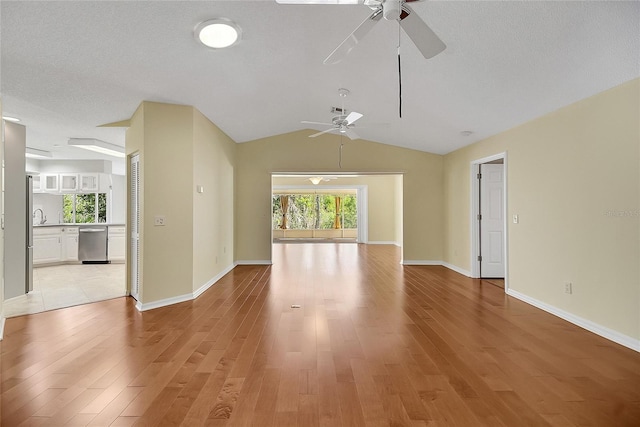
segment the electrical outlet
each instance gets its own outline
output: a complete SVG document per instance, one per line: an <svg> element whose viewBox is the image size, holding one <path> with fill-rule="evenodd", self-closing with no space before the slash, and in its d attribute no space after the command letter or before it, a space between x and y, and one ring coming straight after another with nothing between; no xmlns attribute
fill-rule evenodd
<svg viewBox="0 0 640 427"><path fill-rule="evenodd" d="M572 283L570 282L565 282L564 285L564 290L566 294L572 294Z"/></svg>
<svg viewBox="0 0 640 427"><path fill-rule="evenodd" d="M154 225L157 226L164 226L165 224L165 216L157 215L154 219Z"/></svg>

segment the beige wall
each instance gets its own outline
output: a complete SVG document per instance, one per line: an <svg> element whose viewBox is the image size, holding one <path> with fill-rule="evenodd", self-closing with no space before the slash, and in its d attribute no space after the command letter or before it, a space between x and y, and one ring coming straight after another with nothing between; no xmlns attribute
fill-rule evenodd
<svg viewBox="0 0 640 427"><path fill-rule="evenodd" d="M443 218L442 156L360 140L350 141L345 144L343 151L342 170L338 166L340 137L327 134L311 140L307 136L312 132L307 130L281 135L237 145L236 200L236 261L269 261L271 257L271 215L270 211L271 173L284 172L308 172L329 173L338 171L349 172L404 172L403 185L403 237L404 260L442 260Z"/></svg>
<svg viewBox="0 0 640 427"><path fill-rule="evenodd" d="M131 119L131 125L127 132L127 155L140 153L141 201L141 275L140 302L144 305L174 298L188 297L204 285L210 284L219 273L233 265L233 194L235 143L193 107L149 102L143 102ZM154 218L160 215L165 217L165 226L154 226ZM201 185L205 192L197 194L197 185Z"/></svg>
<svg viewBox="0 0 640 427"><path fill-rule="evenodd" d="M142 277L140 298L143 304L190 293L192 289L192 279L193 199L191 190L193 179L193 111L192 107L145 102L134 116L127 134L127 154L133 153L136 147L139 151L141 168L141 198L144 209L141 216L140 237L142 249L141 264ZM165 215L165 226L154 226L155 215ZM140 136L141 132L143 137L141 146L139 141L133 142L129 136L133 134ZM140 124L144 130L137 129Z"/></svg>
<svg viewBox="0 0 640 427"><path fill-rule="evenodd" d="M342 186L359 186L363 185L367 187L368 203L367 213L368 217L368 242L400 243L401 239L401 221L402 207L397 205L399 199L396 193L403 190L397 187L398 175L367 175L355 177L347 177L320 183L316 186L312 185L309 181L299 177L281 177L273 178L273 185L299 186L308 185L310 190L316 188Z"/></svg>
<svg viewBox="0 0 640 427"><path fill-rule="evenodd" d="M640 111L640 80L634 80L483 141L444 156L444 179L445 219L444 260L466 270L470 269L469 194L471 161L504 151L508 152L508 219L514 214L519 214L520 224L508 223L509 267L509 286L515 291L633 338L640 339ZM564 285L567 281L573 283L573 295L564 294ZM621 217L611 212L626 212Z"/></svg>
<svg viewBox="0 0 640 427"><path fill-rule="evenodd" d="M193 182L192 191L194 195L193 206L193 291L196 291L233 264L234 192L235 142L225 134L198 111L194 109L194 121ZM203 186L203 193L197 193L197 186Z"/></svg>

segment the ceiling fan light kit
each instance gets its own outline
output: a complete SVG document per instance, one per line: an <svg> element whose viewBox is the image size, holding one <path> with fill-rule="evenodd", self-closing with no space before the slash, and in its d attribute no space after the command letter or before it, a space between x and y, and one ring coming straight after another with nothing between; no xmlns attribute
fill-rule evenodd
<svg viewBox="0 0 640 427"><path fill-rule="evenodd" d="M400 18L401 10L400 0L387 0L382 3L383 9L383 15L385 19L390 20L396 20Z"/></svg>

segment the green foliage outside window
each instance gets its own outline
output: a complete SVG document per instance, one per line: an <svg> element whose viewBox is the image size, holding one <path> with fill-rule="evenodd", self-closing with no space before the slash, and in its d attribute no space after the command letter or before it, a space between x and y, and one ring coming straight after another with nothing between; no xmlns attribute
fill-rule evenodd
<svg viewBox="0 0 640 427"><path fill-rule="evenodd" d="M86 194L67 194L63 195L63 218L64 223L105 223L107 219L106 214L107 210L106 193L90 193Z"/></svg>
<svg viewBox="0 0 640 427"><path fill-rule="evenodd" d="M357 199L355 195L347 194L290 194L287 212L287 229L332 229L334 226L336 211L335 196L341 197L342 204L341 209L340 221L342 228L357 228ZM272 225L274 229L280 228L282 221L282 209L280 195L274 195L272 201Z"/></svg>

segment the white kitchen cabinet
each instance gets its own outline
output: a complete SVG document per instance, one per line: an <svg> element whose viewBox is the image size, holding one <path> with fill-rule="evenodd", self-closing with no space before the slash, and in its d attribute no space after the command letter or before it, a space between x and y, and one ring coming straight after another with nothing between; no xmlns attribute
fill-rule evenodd
<svg viewBox="0 0 640 427"><path fill-rule="evenodd" d="M47 192L57 192L60 190L59 183L59 174L44 174L41 179L41 189Z"/></svg>
<svg viewBox="0 0 640 427"><path fill-rule="evenodd" d="M67 227L63 229L64 243L64 260L69 261L78 261L78 247L79 227Z"/></svg>
<svg viewBox="0 0 640 427"><path fill-rule="evenodd" d="M72 192L78 190L78 174L59 174L60 186L60 192Z"/></svg>
<svg viewBox="0 0 640 427"><path fill-rule="evenodd" d="M79 174L79 190L82 192L98 192L100 187L99 186L99 174Z"/></svg>
<svg viewBox="0 0 640 427"><path fill-rule="evenodd" d="M38 193L42 192L42 179L41 175L32 175L32 189L33 193Z"/></svg>
<svg viewBox="0 0 640 427"><path fill-rule="evenodd" d="M116 262L124 262L126 257L126 235L124 226L108 226L108 257L109 261Z"/></svg>
<svg viewBox="0 0 640 427"><path fill-rule="evenodd" d="M42 227L42 228L33 228L33 265L61 262L62 256L62 227Z"/></svg>

